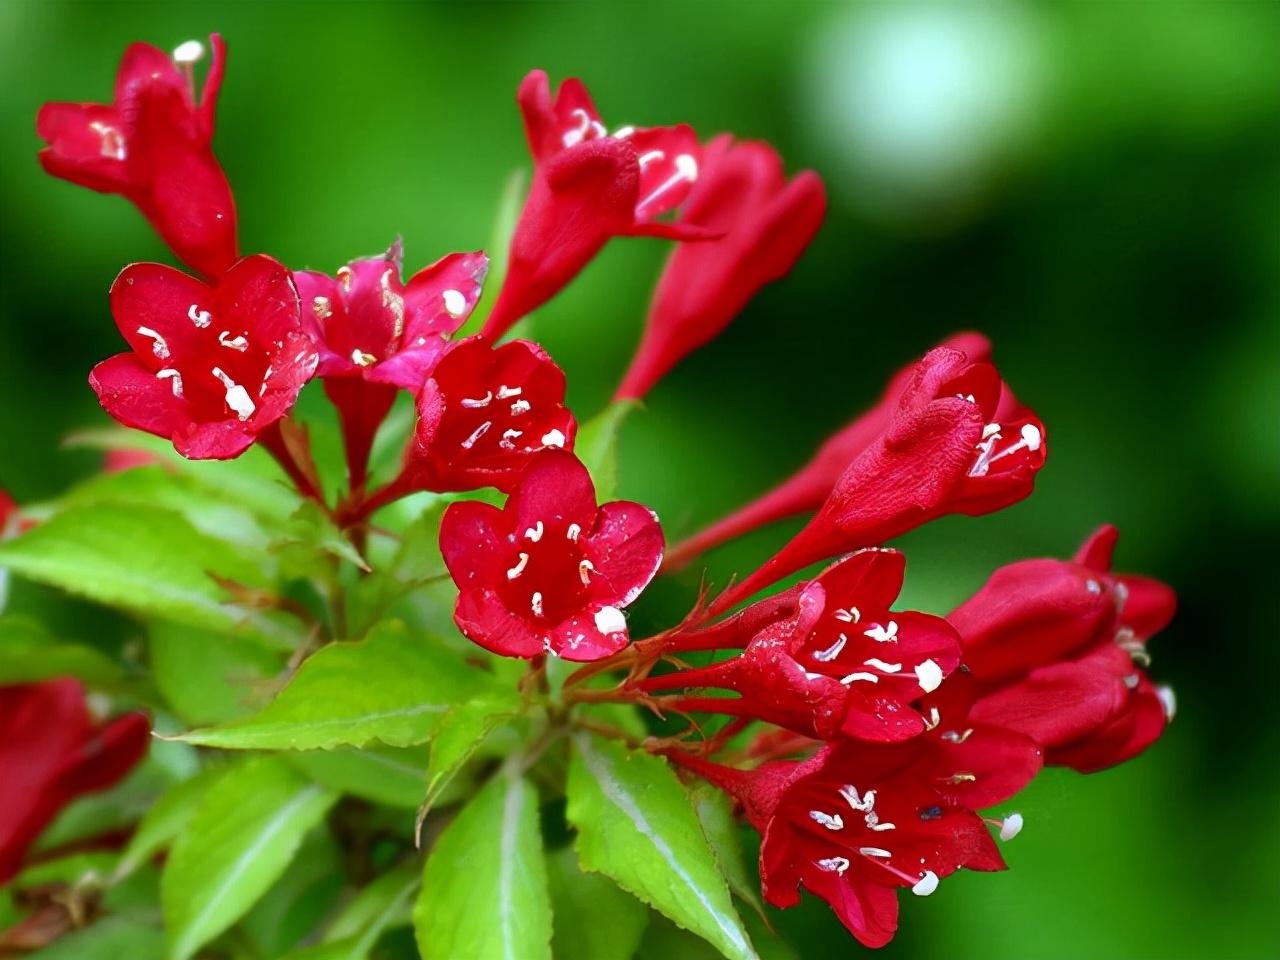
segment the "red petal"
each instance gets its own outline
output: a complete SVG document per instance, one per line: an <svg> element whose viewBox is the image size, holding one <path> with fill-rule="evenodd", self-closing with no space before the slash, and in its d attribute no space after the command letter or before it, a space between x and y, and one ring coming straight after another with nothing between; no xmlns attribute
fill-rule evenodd
<svg viewBox="0 0 1280 960"><path fill-rule="evenodd" d="M600 505L593 529L584 537L583 550L596 569L592 581L592 596L600 600L625 607L634 601L655 575L661 563L664 539L658 519L652 511L636 502L617 501Z"/></svg>
<svg viewBox="0 0 1280 960"><path fill-rule="evenodd" d="M122 352L98 364L90 374L89 383L97 395L100 403L109 414L123 425L169 439L184 425L187 419L182 409L182 401L174 396L171 383L167 380L160 380L140 363L136 354Z"/></svg>
<svg viewBox="0 0 1280 960"><path fill-rule="evenodd" d="M550 644L552 652L569 661L584 662L598 660L618 652L630 642L627 629L606 633L599 629L595 613L598 607L563 621L550 631Z"/></svg>
<svg viewBox="0 0 1280 960"><path fill-rule="evenodd" d="M499 583L505 575L503 546L509 528L503 511L496 507L477 501L461 501L450 505L442 516L439 537L439 543L445 563L455 582L465 592L474 588Z"/></svg>
<svg viewBox="0 0 1280 960"><path fill-rule="evenodd" d="M595 490L587 470L573 454L562 450L547 450L532 456L504 510L511 529L520 530L535 526L539 521L565 525L576 522L584 532L593 528L596 514Z"/></svg>
<svg viewBox="0 0 1280 960"><path fill-rule="evenodd" d="M1089 733L1108 720L1124 703L1127 691L1122 681L1106 670L1086 663L1063 663L1034 670L1026 680L979 699L971 710L970 719L975 722L1004 728L1027 735L1046 748L1063 745Z"/></svg>
<svg viewBox="0 0 1280 960"><path fill-rule="evenodd" d="M463 634L476 644L499 655L527 659L545 653L544 633L507 609L495 591L485 587L475 589L465 589L460 593L455 609L455 622Z"/></svg>

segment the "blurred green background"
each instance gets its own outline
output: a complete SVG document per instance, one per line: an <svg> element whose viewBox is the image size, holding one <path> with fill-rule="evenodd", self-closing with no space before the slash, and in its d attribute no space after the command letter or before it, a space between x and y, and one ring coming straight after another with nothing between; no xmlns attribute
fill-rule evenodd
<svg viewBox="0 0 1280 960"><path fill-rule="evenodd" d="M1269 704L1280 665L1275 553L1280 511L1280 5L1265 2L1012 4L834 3L72 3L0 2L3 295L0 299L0 484L22 501L48 496L97 468L97 455L59 449L62 434L106 422L84 380L91 365L122 347L107 312L106 289L123 264L167 255L129 206L44 177L35 160L34 112L44 99L106 100L123 46L138 38L166 47L218 29L231 46L216 145L238 196L243 248L327 272L404 234L408 268L487 243L504 178L527 159L513 93L530 67L586 79L608 124L689 121L706 135L723 129L775 142L792 168L815 167L829 184L832 211L811 251L788 279L764 291L721 339L679 366L624 429L622 493L656 507L672 540L744 501L800 464L817 442L872 399L892 370L955 329L977 328L992 336L1003 373L1048 425L1052 455L1033 499L996 517L946 520L908 537L908 604L943 612L978 586L994 566L1028 555L1065 555L1098 522L1121 526L1120 568L1157 575L1177 587L1182 607L1174 626L1153 644L1155 676L1176 686L1181 711L1165 738L1137 762L1091 778L1051 771L1017 802L1028 827L1006 850L1011 874L958 876L926 902L908 897L891 957L1267 957L1280 953L1280 732ZM572 404L583 419L604 402L628 360L665 247L657 241L617 240L535 323L535 334L569 373ZM808 956L853 956L861 950L814 901L776 919ZM718 583L760 561L791 532L782 524L712 555L709 570ZM664 625L683 612L697 587L696 572L656 586L637 613L638 624Z"/></svg>

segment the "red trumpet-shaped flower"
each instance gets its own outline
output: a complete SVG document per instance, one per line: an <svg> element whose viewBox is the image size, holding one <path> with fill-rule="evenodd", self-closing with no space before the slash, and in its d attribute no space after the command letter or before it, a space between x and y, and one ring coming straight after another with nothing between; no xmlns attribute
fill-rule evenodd
<svg viewBox="0 0 1280 960"><path fill-rule="evenodd" d="M171 58L153 46L135 42L125 52L117 76L112 105L55 102L44 104L37 115L37 132L48 145L38 156L47 173L100 192L121 194L134 203L179 258L209 278L220 275L237 259L235 206L228 182L212 150L216 104L224 72L225 46L217 34L211 36L212 62L202 94L196 96L193 68L204 52L198 41L183 43Z"/></svg>
<svg viewBox="0 0 1280 960"><path fill-rule="evenodd" d="M257 255L241 259L212 287L165 265L144 263L127 266L111 287L111 305L116 324L133 351L111 357L96 366L88 379L105 410L124 425L171 439L179 453L191 459L229 459L238 455L287 413L318 365L316 346L300 327L298 296L288 269L269 257Z"/></svg>
<svg viewBox="0 0 1280 960"><path fill-rule="evenodd" d="M32 842L65 806L81 795L105 789L120 780L145 755L149 741L149 724L145 715L132 712L96 728L87 708L84 691L76 680L60 679L32 685L0 687L0 795L0 886L16 875Z"/></svg>
<svg viewBox="0 0 1280 960"><path fill-rule="evenodd" d="M998 870L1006 867L982 817L948 791L957 774L952 756L924 737L898 744L868 744L849 741L826 747L809 760L766 763L751 772L736 770L675 752L668 755L733 795L761 836L760 871L765 899L784 909L798 904L800 886L827 901L847 928L866 946L879 947L892 940L898 922L897 891L905 887L924 897L935 891L940 880L959 869ZM1001 791L988 793L994 803L1006 798L1003 790L1020 788L1034 773L1035 764L1023 764L1021 777L1005 780Z"/></svg>
<svg viewBox="0 0 1280 960"><path fill-rule="evenodd" d="M674 705L681 710L703 710L757 718L818 739L849 737L877 741L895 741L911 738L926 730L926 720L911 705L935 690L960 663L960 646L954 630L944 619L920 613L890 611L902 587L905 558L897 551L865 550L830 567L801 590L793 614L759 629L740 656L704 667L646 679L641 686L647 691L699 687L721 688L739 693L737 698L684 697Z"/></svg>
<svg viewBox="0 0 1280 960"><path fill-rule="evenodd" d="M929 352L914 370L883 430L844 471L815 517L782 550L751 575L721 595L713 605L713 612L722 611L779 579L811 563L856 548L880 544L937 517L953 513L980 515L1006 507L1029 495L1046 454L1043 425L1028 410L1003 423L996 418L1005 386L992 364L970 361L962 351L939 347Z"/></svg>
<svg viewBox="0 0 1280 960"><path fill-rule="evenodd" d="M319 344L318 375L324 378L325 390L340 414L351 483L355 488L363 485L374 435L393 404L397 388L419 392L429 372L444 351L448 337L465 322L479 298L489 259L481 252L452 254L417 272L406 284L401 281L403 250L398 240L384 255L356 260L339 269L335 277L312 271L293 272L300 296L303 323Z"/></svg>
<svg viewBox="0 0 1280 960"><path fill-rule="evenodd" d="M735 141L727 134L716 137L705 147L700 174L681 210L680 223L698 226L722 235L719 239L677 246L669 258L651 304L642 341L614 399L643 397L679 360L720 333L762 286L785 275L812 239L824 217L826 202L822 181L811 171L804 171L788 182L779 156L768 143Z"/></svg>
<svg viewBox="0 0 1280 960"><path fill-rule="evenodd" d="M641 504L619 501L597 506L593 485L585 467L568 451L550 450L533 457L503 509L472 501L456 503L447 508L441 523L440 544L445 562L460 591L454 619L465 636L487 649L506 656L529 658L550 652L569 660L594 661L620 650L629 640L623 609L635 600L653 577L661 561L663 538L656 515Z"/></svg>
<svg viewBox="0 0 1280 960"><path fill-rule="evenodd" d="M878 403L826 440L808 463L786 480L754 501L670 549L664 561L664 570L676 570L700 554L760 527L784 518L816 511L830 494L841 475L862 452L883 434L898 407L902 394L914 377L918 362L912 362L897 372L890 381ZM974 363L991 361L990 341L978 333L960 333L946 340L940 346L961 352ZM995 419L1001 423L1018 418L1018 405L1007 385L1003 385Z"/></svg>
<svg viewBox="0 0 1280 960"><path fill-rule="evenodd" d="M1142 669L1150 663L1145 642L1170 621L1177 601L1165 585L1143 577L1111 575L1110 564L1116 529L1106 526L1093 535L1073 561L1027 560L998 569L982 589L948 616L961 635L965 659L979 688L973 719L1026 734L1045 746L1049 763L1067 765L1086 772L1113 765L1138 754L1159 736L1173 710L1172 693L1152 684Z"/></svg>
<svg viewBox="0 0 1280 960"><path fill-rule="evenodd" d="M551 298L579 273L612 236L643 235L685 240L715 235L699 227L680 223L658 223L653 219L683 203L699 174L701 148L692 129L686 126L650 128L622 127L610 134L604 126L585 87L577 78L564 81L553 100L546 73L536 69L523 79L517 97L535 166L529 193L512 238L504 286L483 331L491 340L500 336L518 320Z"/></svg>
<svg viewBox="0 0 1280 960"><path fill-rule="evenodd" d="M433 370L417 397L418 424L399 477L370 501L370 509L415 490L458 491L491 486L510 492L532 456L545 449L572 449L576 426L572 413L564 406L565 380L563 372L537 344L519 339L494 348L481 336L454 343Z"/></svg>

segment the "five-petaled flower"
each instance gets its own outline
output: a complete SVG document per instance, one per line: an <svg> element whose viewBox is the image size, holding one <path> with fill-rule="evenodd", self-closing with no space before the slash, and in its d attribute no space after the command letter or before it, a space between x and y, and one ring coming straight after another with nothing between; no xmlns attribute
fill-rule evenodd
<svg viewBox="0 0 1280 960"><path fill-rule="evenodd" d="M1143 670L1150 662L1145 642L1170 622L1177 602L1171 589L1150 578L1110 573L1111 557L1118 534L1114 527L1103 526L1088 539L1072 562L1043 559L1017 562L998 569L980 591L948 616L961 635L965 660L979 688L971 713L973 719L1030 735L1047 749L1047 761L1088 772L1111 766L1137 755L1158 737L1175 708L1171 690L1153 685Z"/></svg>
<svg viewBox="0 0 1280 960"><path fill-rule="evenodd" d="M523 79L517 95L535 168L527 199L512 237L504 286L483 331L487 337L498 338L518 320L550 299L574 278L613 236L653 236L681 240L714 237L717 233L692 224L659 222L654 219L682 204L699 174L701 151L695 132L686 125L650 128L622 127L609 134L581 80L565 79L553 100L546 73L537 69Z"/></svg>
<svg viewBox="0 0 1280 960"><path fill-rule="evenodd" d="M910 705L936 690L960 662L960 645L955 631L944 619L916 612L891 612L902 586L905 560L900 552L889 550L864 550L833 565L801 589L791 612L758 630L739 656L707 666L650 678L641 684L646 691L701 687L719 688L738 692L738 698L684 697L673 705L682 711L705 710L760 719L817 739L848 737L877 741L894 741L912 738L926 730L926 719ZM672 638L668 651L704 648L709 637L720 643L729 637L713 628L682 643L679 635ZM777 611L774 600L761 603Z"/></svg>
<svg viewBox="0 0 1280 960"><path fill-rule="evenodd" d="M19 871L29 845L66 805L79 796L107 788L117 782L146 754L151 731L145 714L129 713L98 727L90 716L82 686L73 679L58 679L30 685L0 687L0 786L0 885Z"/></svg>
<svg viewBox="0 0 1280 960"><path fill-rule="evenodd" d="M183 43L172 58L150 44L134 43L126 50L117 75L113 104L50 102L40 107L36 129L48 146L38 155L45 170L53 175L100 192L121 194L134 203L179 258L209 278L218 277L237 257L235 205L227 179L212 150L216 104L223 77L225 46L217 34L211 36L212 61L203 91L197 100L193 65L204 53L199 41Z"/></svg>
<svg viewBox="0 0 1280 960"><path fill-rule="evenodd" d="M481 252L450 254L418 272L405 283L401 281L403 246L397 240L384 255L354 260L338 270L335 278L315 271L294 271L294 278L299 292L303 325L317 341L320 360L317 372L341 419L351 482L356 486L363 485L374 435L393 404L398 388L419 392L428 373L444 351L449 337L466 321L479 298L489 259Z"/></svg>
<svg viewBox="0 0 1280 960"><path fill-rule="evenodd" d="M703 151L701 171L681 209L680 224L702 227L721 236L717 239L678 245L671 254L657 286L637 353L617 392L616 399L643 397L679 360L720 333L762 286L785 275L808 245L823 220L826 204L824 184L813 171L804 171L788 182L780 156L764 142L736 142L727 133L711 140Z"/></svg>
<svg viewBox="0 0 1280 960"><path fill-rule="evenodd" d="M663 538L657 517L646 506L618 500L597 507L594 488L586 468L568 451L550 450L534 455L502 510L473 500L452 504L442 518L440 543L446 564L460 591L454 620L469 640L504 656L531 658L550 652L568 660L591 661L615 653L630 641L623 609L633 602L653 577L661 561Z"/></svg>
<svg viewBox="0 0 1280 960"><path fill-rule="evenodd" d="M566 384L563 372L535 342L516 340L494 347L483 337L472 337L452 344L428 377L417 397L418 423L400 475L365 506L367 510L419 489L440 492L467 490L490 486L509 492L532 456L546 449L572 449L576 426L572 413L564 406Z"/></svg>
<svg viewBox="0 0 1280 960"><path fill-rule="evenodd" d="M265 255L240 259L213 287L163 264L139 263L125 268L111 287L111 307L117 326L133 351L116 355L98 364L88 378L105 410L124 425L171 439L180 455L193 459L229 459L238 455L287 413L317 366L316 346L300 327L298 295L288 269Z"/></svg>

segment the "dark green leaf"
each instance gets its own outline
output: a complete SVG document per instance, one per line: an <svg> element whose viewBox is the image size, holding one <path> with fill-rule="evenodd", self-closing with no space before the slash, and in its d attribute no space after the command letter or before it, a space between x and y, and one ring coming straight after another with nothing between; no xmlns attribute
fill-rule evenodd
<svg viewBox="0 0 1280 960"><path fill-rule="evenodd" d="M41 624L27 618L12 615L0 618L0 684L28 683L61 676L72 676L94 687L112 688L123 679L123 668L96 648L70 643L62 643L49 634Z"/></svg>
<svg viewBox="0 0 1280 960"><path fill-rule="evenodd" d="M108 916L97 921L87 928L71 933L42 950L30 955L30 960L161 960L164 956L164 937L161 931L125 918Z"/></svg>
<svg viewBox="0 0 1280 960"><path fill-rule="evenodd" d="M581 872L573 849L564 848L547 858L549 884L554 914L553 952L557 960L632 960L649 921L649 910L641 902L600 874Z"/></svg>

